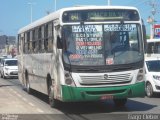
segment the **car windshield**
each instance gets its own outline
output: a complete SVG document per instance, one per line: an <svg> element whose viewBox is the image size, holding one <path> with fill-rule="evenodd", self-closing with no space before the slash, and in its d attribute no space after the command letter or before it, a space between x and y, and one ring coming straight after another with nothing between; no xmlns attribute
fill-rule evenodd
<svg viewBox="0 0 160 120"><path fill-rule="evenodd" d="M7 60L5 63L6 66L17 66L17 60Z"/></svg>
<svg viewBox="0 0 160 120"><path fill-rule="evenodd" d="M160 60L155 60L151 61L146 61L146 66L147 64L148 71L153 72L160 72Z"/></svg>
<svg viewBox="0 0 160 120"><path fill-rule="evenodd" d="M125 64L134 63L139 61L143 59L142 39L141 38L140 25L136 24L120 24L115 24L93 25L67 25L63 27L63 39L65 44L64 47L64 59L65 63L73 65L89 66L106 65L114 65Z"/></svg>

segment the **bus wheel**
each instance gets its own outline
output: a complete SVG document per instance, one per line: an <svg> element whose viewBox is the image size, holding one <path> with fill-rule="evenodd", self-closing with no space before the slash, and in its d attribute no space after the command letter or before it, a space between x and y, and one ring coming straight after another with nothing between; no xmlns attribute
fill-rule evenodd
<svg viewBox="0 0 160 120"><path fill-rule="evenodd" d="M153 95L153 89L151 83L148 82L146 85L146 94L148 97L152 97Z"/></svg>
<svg viewBox="0 0 160 120"><path fill-rule="evenodd" d="M31 94L31 90L29 80L27 80L26 83L26 90L28 94Z"/></svg>
<svg viewBox="0 0 160 120"><path fill-rule="evenodd" d="M26 90L28 94L31 94L32 92L30 87L29 78L28 80L28 75L26 73L25 77L26 81Z"/></svg>
<svg viewBox="0 0 160 120"><path fill-rule="evenodd" d="M122 98L124 99L114 99L114 102L117 107L120 107L125 106L126 102L127 102L127 98Z"/></svg>
<svg viewBox="0 0 160 120"><path fill-rule="evenodd" d="M49 99L49 103L52 108L57 108L59 103L59 101L54 98L54 92L52 84L49 85L48 93Z"/></svg>

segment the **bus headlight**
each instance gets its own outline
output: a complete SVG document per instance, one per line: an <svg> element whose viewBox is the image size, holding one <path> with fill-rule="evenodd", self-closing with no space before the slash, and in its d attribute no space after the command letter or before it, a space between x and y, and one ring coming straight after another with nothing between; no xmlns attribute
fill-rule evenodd
<svg viewBox="0 0 160 120"><path fill-rule="evenodd" d="M75 84L70 73L69 72L65 72L65 83L66 85L75 86Z"/></svg>
<svg viewBox="0 0 160 120"><path fill-rule="evenodd" d="M68 78L66 80L65 78L65 82L67 85L71 85L72 83L72 79Z"/></svg>
<svg viewBox="0 0 160 120"><path fill-rule="evenodd" d="M140 69L137 76L137 81L135 82L140 82L144 81L144 76L143 69Z"/></svg>

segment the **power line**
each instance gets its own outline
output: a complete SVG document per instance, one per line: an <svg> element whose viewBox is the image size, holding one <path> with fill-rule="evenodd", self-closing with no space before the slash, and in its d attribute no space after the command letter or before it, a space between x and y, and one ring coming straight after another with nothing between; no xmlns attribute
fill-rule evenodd
<svg viewBox="0 0 160 120"><path fill-rule="evenodd" d="M54 0L54 8L56 12L57 6L57 0Z"/></svg>
<svg viewBox="0 0 160 120"><path fill-rule="evenodd" d="M155 6L156 8L157 9L156 5L157 6L159 6L160 4L159 5L158 0L141 0L139 3L139 0L138 1L138 2L134 0L131 0L127 5L138 6L142 5L146 5ZM134 1L134 4L133 2Z"/></svg>
<svg viewBox="0 0 160 120"><path fill-rule="evenodd" d="M151 0L150 2L149 0L147 4L150 6L151 6L151 11L152 19L154 20L153 23L155 20L156 13L157 15L159 12L158 8L159 4L157 0Z"/></svg>
<svg viewBox="0 0 160 120"><path fill-rule="evenodd" d="M135 3L135 0L131 0L125 5L129 5L133 4L134 1Z"/></svg>
<svg viewBox="0 0 160 120"><path fill-rule="evenodd" d="M137 6L147 3L148 0L143 0L140 2L138 2L134 5Z"/></svg>
<svg viewBox="0 0 160 120"><path fill-rule="evenodd" d="M108 0L108 6L112 5L111 4L111 0Z"/></svg>
<svg viewBox="0 0 160 120"><path fill-rule="evenodd" d="M151 40L154 36L154 25L156 21L155 19L155 15L158 13L157 8L158 6L156 5L158 5L156 0L150 0L152 1L148 1L147 3L150 7L151 5L151 16L149 16L147 22L150 24L151 28L150 26L151 36L150 34L151 38L150 36Z"/></svg>
<svg viewBox="0 0 160 120"><path fill-rule="evenodd" d="M139 2L139 0L138 1L138 3L136 0L132 0L126 5L130 5L134 6L132 5L137 6L143 4L147 1L145 0L141 0L141 2Z"/></svg>

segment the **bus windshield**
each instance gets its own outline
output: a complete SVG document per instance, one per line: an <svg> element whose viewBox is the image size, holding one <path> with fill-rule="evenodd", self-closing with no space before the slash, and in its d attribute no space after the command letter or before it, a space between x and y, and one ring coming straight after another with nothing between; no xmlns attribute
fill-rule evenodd
<svg viewBox="0 0 160 120"><path fill-rule="evenodd" d="M65 63L73 65L88 66L116 65L123 64L127 64L139 62L141 60L143 60L143 53L140 26L139 24L123 24L113 23L115 24L110 24L96 25L92 24L88 25L67 25L63 26L63 30L64 50L64 54L64 59Z"/></svg>
<svg viewBox="0 0 160 120"><path fill-rule="evenodd" d="M159 54L160 52L160 40L159 39L155 39L154 41L151 40L153 39L147 41L147 49L146 53L149 54Z"/></svg>

